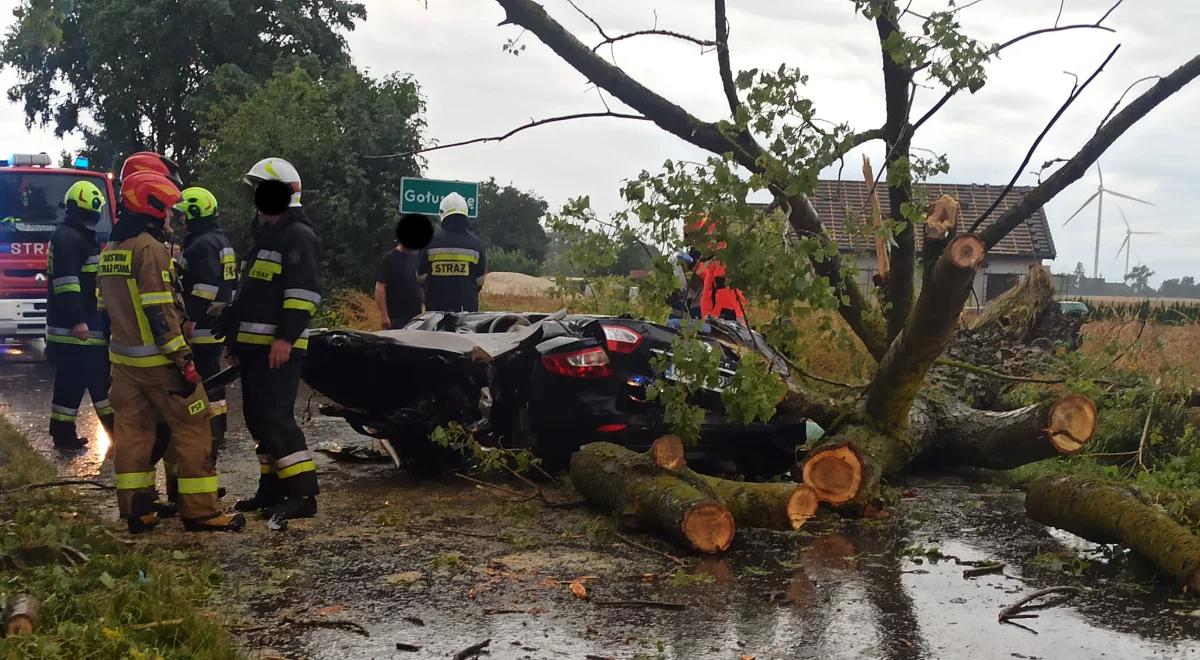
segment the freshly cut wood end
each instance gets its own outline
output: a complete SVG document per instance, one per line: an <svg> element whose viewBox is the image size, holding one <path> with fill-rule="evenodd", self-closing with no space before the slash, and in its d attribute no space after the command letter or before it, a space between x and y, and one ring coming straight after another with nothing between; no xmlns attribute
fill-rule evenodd
<svg viewBox="0 0 1200 660"><path fill-rule="evenodd" d="M948 237L957 225L957 221L960 207L959 202L949 195L943 194L929 205L927 212L925 231L926 238L934 240L942 240Z"/></svg>
<svg viewBox="0 0 1200 660"><path fill-rule="evenodd" d="M694 506L684 514L681 524L681 530L683 535L697 551L709 554L726 551L731 544L735 534L736 527L733 515L723 506L714 501L705 501Z"/></svg>
<svg viewBox="0 0 1200 660"><path fill-rule="evenodd" d="M980 237L974 234L963 234L954 238L945 249L945 255L951 263L960 268L969 269L978 269L982 264L986 255L986 245Z"/></svg>
<svg viewBox="0 0 1200 660"><path fill-rule="evenodd" d="M812 488L820 500L835 505L843 504L852 501L859 495L862 485L863 462L858 451L851 444L840 444L819 449L806 460L803 469L803 482Z"/></svg>
<svg viewBox="0 0 1200 660"><path fill-rule="evenodd" d="M4 628L6 636L14 636L34 633L37 625L41 602L35 597L24 595L15 599L9 606L4 614L5 623Z"/></svg>
<svg viewBox="0 0 1200 660"><path fill-rule="evenodd" d="M798 530L817 513L820 501L815 490L807 484L801 484L795 490L789 499L787 506L787 514L793 530Z"/></svg>
<svg viewBox="0 0 1200 660"><path fill-rule="evenodd" d="M1095 434L1098 424L1098 416L1095 404L1087 396L1072 394L1064 397L1052 405L1048 415L1048 424L1046 430L1050 442L1059 453L1069 455L1079 453Z"/></svg>
<svg viewBox="0 0 1200 660"><path fill-rule="evenodd" d="M686 466L685 453L683 442L677 435L664 435L653 442L649 451L652 459L658 466L670 470L677 470Z"/></svg>

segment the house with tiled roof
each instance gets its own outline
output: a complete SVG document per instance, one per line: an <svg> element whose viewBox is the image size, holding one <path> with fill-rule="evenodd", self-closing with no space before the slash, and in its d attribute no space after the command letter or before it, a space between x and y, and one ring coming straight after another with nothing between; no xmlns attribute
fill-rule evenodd
<svg viewBox="0 0 1200 660"><path fill-rule="evenodd" d="M827 230L835 240L844 258L851 257L858 266L860 286L870 287L877 269L873 236L868 228L871 215L867 184L861 180L822 180L810 200ZM1020 225L989 251L985 265L977 275L974 285L974 298L968 301L968 306L980 306L1016 285L1026 274L1030 267L1057 258L1056 249L1044 209L1039 208L1028 220ZM926 184L914 185L915 197L931 201L946 193L959 201L958 232L965 232L1004 190L1004 186L981 184ZM1031 187L1013 187L978 231L985 229L1007 209L1018 203ZM886 188L879 184L874 192L885 214L889 206ZM920 255L924 236L922 231L916 231L917 254Z"/></svg>

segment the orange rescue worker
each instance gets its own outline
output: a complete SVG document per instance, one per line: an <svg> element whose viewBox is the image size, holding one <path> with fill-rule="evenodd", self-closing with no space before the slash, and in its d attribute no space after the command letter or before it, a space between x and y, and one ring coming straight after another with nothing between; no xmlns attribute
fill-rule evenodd
<svg viewBox="0 0 1200 660"><path fill-rule="evenodd" d="M155 441L156 420L163 419L171 429L171 443L167 451L177 466L180 516L187 531L239 531L244 525L243 515L230 516L217 510L217 479L212 456L209 403L182 332L172 290L174 274L165 244L166 222L172 206L182 199L177 185L160 173L146 171L131 174L122 180L120 216L105 250L100 255L99 290L110 318L109 354L112 365L111 404L115 411L114 459L119 510L132 534L152 530L160 522L155 509L155 474L151 457Z"/></svg>
<svg viewBox="0 0 1200 660"><path fill-rule="evenodd" d="M726 276L727 271L725 265L711 254L717 253L726 246L723 242L714 243L710 238L714 227L713 223L707 215L702 215L699 219L685 226L685 236L698 248L701 241L705 242L709 256L698 259L692 271L701 279L702 287L700 299L701 318L715 318L745 322L744 313L746 301L743 291L728 287Z"/></svg>

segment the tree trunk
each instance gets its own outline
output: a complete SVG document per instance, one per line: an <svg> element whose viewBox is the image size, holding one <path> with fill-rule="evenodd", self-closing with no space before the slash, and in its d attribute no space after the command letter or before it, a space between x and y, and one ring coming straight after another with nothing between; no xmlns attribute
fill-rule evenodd
<svg viewBox="0 0 1200 660"><path fill-rule="evenodd" d="M1042 477L1030 483L1025 504L1027 514L1034 520L1072 533L1097 543L1120 543L1154 563L1162 572L1172 577L1193 592L1200 592L1200 539L1143 498L1136 490L1124 485L1066 475Z"/></svg>
<svg viewBox="0 0 1200 660"><path fill-rule="evenodd" d="M1097 409L1090 400L1080 395L1069 395L1060 399L1005 412L980 411L966 406L947 396L930 405L937 409L936 436L931 446L921 456L937 463L1004 470L1060 455L1075 455L1091 440L1097 427Z"/></svg>
<svg viewBox="0 0 1200 660"><path fill-rule="evenodd" d="M571 457L569 472L574 486L585 499L608 510L664 533L673 541L702 553L721 552L729 548L735 533L735 521L730 512L709 494L657 466L645 456L610 443L592 443L582 447Z"/></svg>
<svg viewBox="0 0 1200 660"><path fill-rule="evenodd" d="M1093 436L1097 427L1096 406L1084 396L1072 394L1052 401L1007 412L991 412L972 409L944 394L932 394L920 397L912 407L906 429L899 434L879 432L873 425L862 424L845 427L810 452L803 466L804 483L813 487L819 498L852 513L865 513L879 504L878 489L881 480L899 473L919 456L941 463L993 469L1007 469L1062 454L1077 454Z"/></svg>

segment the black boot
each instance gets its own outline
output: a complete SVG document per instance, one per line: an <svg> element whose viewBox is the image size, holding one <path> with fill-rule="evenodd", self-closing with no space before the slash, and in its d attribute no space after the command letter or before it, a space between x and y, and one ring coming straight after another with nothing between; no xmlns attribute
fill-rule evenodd
<svg viewBox="0 0 1200 660"><path fill-rule="evenodd" d="M49 431L56 449L67 451L79 450L85 448L89 440L77 436L75 425L74 423L63 422L51 420Z"/></svg>
<svg viewBox="0 0 1200 660"><path fill-rule="evenodd" d="M132 498L130 513L127 519L127 525L129 533L138 534L152 530L159 524L159 518L154 509L154 496L148 493L135 493Z"/></svg>
<svg viewBox="0 0 1200 660"><path fill-rule="evenodd" d="M193 532L214 531L240 532L245 527L245 518L241 513L232 515L221 513L216 513L200 518L183 518L182 520L185 531Z"/></svg>
<svg viewBox="0 0 1200 660"><path fill-rule="evenodd" d="M260 487L260 491L250 498L237 501L234 506L235 511L244 512L263 511L268 510L280 503L280 498L272 494L263 492Z"/></svg>
<svg viewBox="0 0 1200 660"><path fill-rule="evenodd" d="M269 514L267 527L275 531L286 531L289 519L306 518L313 518L317 512L317 505L315 497L309 497L287 497L263 515Z"/></svg>

